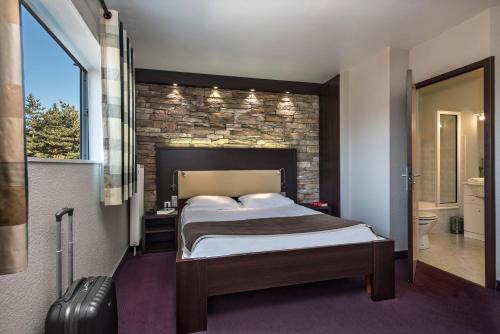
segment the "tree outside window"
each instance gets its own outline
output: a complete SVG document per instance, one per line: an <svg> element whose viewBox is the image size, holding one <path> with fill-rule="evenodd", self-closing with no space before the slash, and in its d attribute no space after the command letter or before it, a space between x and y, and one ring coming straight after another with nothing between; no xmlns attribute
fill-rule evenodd
<svg viewBox="0 0 500 334"><path fill-rule="evenodd" d="M36 17L28 7L22 6L22 32L25 105L25 127L27 155L31 157L62 159L77 159L86 158L87 146L82 138L86 138L87 125L86 119L80 111L85 110L86 98L84 85L87 81L81 79L86 77L86 71L78 62L50 32L46 26Z"/></svg>

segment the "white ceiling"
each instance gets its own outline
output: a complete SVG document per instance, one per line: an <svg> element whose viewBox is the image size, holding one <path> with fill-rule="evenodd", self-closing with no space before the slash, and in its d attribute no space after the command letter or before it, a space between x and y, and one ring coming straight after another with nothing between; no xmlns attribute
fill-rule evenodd
<svg viewBox="0 0 500 334"><path fill-rule="evenodd" d="M341 70L386 47L403 48L408 49L442 32L487 8L500 4L500 0L106 0L108 7L118 10L131 38L136 53L136 67L189 72L323 83Z"/></svg>

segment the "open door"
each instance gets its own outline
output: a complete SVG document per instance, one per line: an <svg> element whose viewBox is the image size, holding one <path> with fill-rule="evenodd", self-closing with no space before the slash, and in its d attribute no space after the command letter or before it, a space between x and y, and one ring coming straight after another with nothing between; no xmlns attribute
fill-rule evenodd
<svg viewBox="0 0 500 334"><path fill-rule="evenodd" d="M402 174L406 179L406 183L408 206L408 214L407 218L408 222L408 248L409 270L409 281L412 282L414 281L419 248L418 204L414 178L415 178L414 172L416 169L416 117L417 113L416 98L416 89L413 83L412 71L408 69L407 74L406 90L407 102L406 108L407 116L406 130L407 136L407 161L406 174Z"/></svg>

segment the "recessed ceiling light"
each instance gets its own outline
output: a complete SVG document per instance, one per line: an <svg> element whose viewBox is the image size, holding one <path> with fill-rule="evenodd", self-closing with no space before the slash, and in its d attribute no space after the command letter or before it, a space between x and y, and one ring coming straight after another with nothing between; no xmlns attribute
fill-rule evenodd
<svg viewBox="0 0 500 334"><path fill-rule="evenodd" d="M173 83L173 86L176 87L179 85L177 83Z"/></svg>
<svg viewBox="0 0 500 334"><path fill-rule="evenodd" d="M290 91L287 91L284 93L289 94L290 94Z"/></svg>
<svg viewBox="0 0 500 334"><path fill-rule="evenodd" d="M213 89L218 89L218 86L214 86Z"/></svg>
<svg viewBox="0 0 500 334"><path fill-rule="evenodd" d="M253 89L250 89L251 92L255 92L255 89L251 88Z"/></svg>

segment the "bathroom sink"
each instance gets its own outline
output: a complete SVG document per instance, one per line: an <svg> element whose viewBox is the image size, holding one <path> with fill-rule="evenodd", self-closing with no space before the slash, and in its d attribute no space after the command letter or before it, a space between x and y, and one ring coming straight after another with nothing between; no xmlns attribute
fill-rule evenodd
<svg viewBox="0 0 500 334"><path fill-rule="evenodd" d="M484 198L484 178L469 178L466 183L469 187L470 190L474 196Z"/></svg>

